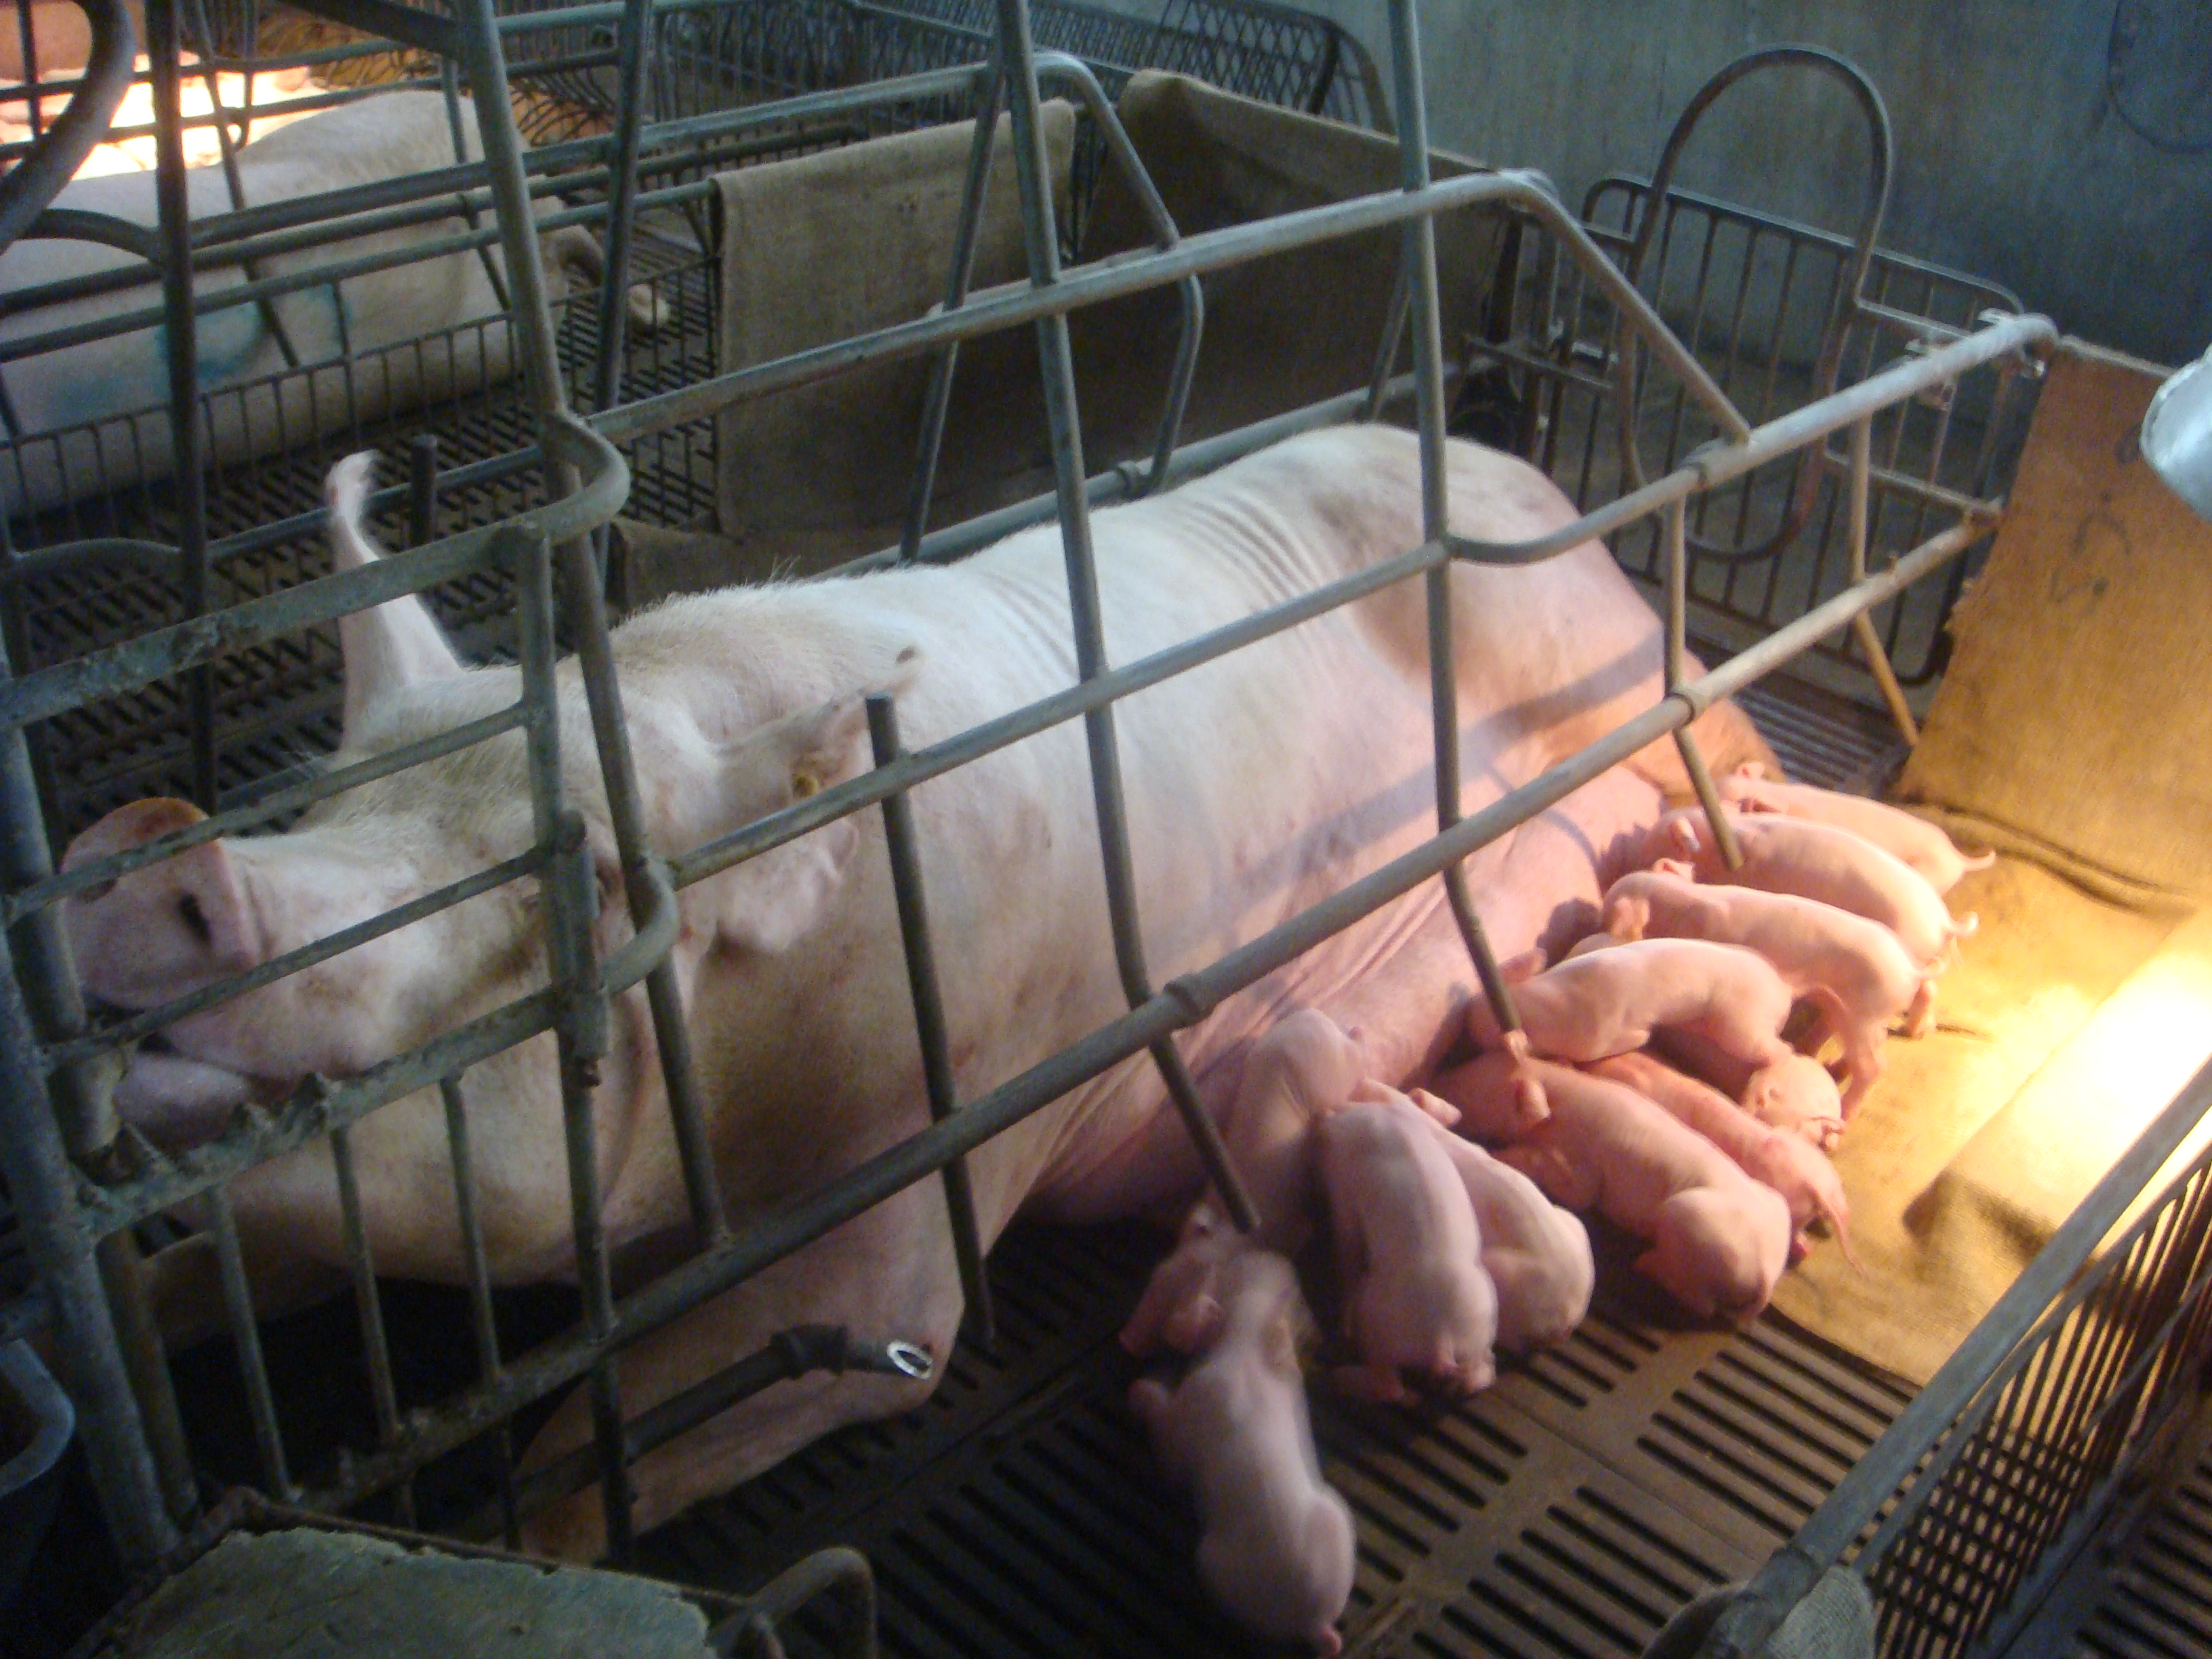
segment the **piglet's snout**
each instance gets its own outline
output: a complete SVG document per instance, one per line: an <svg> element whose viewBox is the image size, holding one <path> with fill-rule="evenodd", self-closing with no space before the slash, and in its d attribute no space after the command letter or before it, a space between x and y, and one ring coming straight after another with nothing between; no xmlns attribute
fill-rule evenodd
<svg viewBox="0 0 2212 1659"><path fill-rule="evenodd" d="M220 840L204 843L64 901L64 920L82 986L89 996L125 1007L147 1007L258 964L267 953L234 861ZM135 848L204 818L199 810L179 799L150 799L118 809L73 840L62 861L64 871Z"/></svg>

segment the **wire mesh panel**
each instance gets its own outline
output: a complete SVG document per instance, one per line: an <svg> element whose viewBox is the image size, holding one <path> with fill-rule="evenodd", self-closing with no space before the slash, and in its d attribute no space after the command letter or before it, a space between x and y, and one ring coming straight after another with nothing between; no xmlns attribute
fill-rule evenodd
<svg viewBox="0 0 2212 1659"><path fill-rule="evenodd" d="M1843 286L1854 249L1850 238L1680 190L1669 190L1641 286L1686 343L1756 422L1773 421L1822 394L1816 375L1826 333L1844 308ZM1583 505L1611 498L1632 476L1625 465L1614 310L1577 270L1534 249L1517 330L1499 327L1498 374L1526 375L1525 388L1474 377L1462 415L1532 455ZM1691 523L1690 592L1703 631L1732 646L1803 612L1850 584L1847 513L1835 463L1808 453L1759 469L1699 501ZM1875 432L1869 555L1879 561L1919 541L1957 500L2001 489L2027 413L2011 376L1995 370L1962 383L1947 399L1887 410ZM1836 384L1846 386L1975 325L1986 313L2017 313L2020 301L2001 285L1877 249L1865 285L1872 309L1849 318ZM1900 679L1921 686L1939 675L1948 650L1941 624L1968 568L1958 567L1950 583L1918 589L1881 609L1874 621ZM1632 422L1642 470L1655 474L1674 466L1717 434L1680 386L1641 385ZM1624 252L1649 194L1641 181L1613 176L1591 188L1584 218L1603 246ZM1614 555L1632 574L1657 583L1662 550L1655 528L1614 538ZM1846 640L1820 648L1837 665L1856 672L1863 660ZM1788 535L1802 485L1814 485L1802 526Z"/></svg>

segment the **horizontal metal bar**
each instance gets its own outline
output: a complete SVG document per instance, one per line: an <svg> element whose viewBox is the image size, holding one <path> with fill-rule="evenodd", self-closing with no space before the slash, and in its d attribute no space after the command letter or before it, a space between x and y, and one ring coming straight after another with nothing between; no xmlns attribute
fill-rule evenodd
<svg viewBox="0 0 2212 1659"><path fill-rule="evenodd" d="M770 1212L718 1250L702 1254L617 1304L608 1341L617 1348L635 1342L982 1145L1083 1083L1205 1017L1218 1004L1466 857L1754 680L1964 551L1986 526L1954 526L1905 556L1895 567L1836 598L1453 827L1198 972L1171 981L1145 1003L965 1106L960 1113L870 1158L829 1185ZM574 1381L597 1363L605 1345L579 1334L548 1344L456 1397L435 1417L411 1421L391 1445L357 1462L344 1480L319 1495L319 1503L341 1508L469 1439L522 1406ZM1440 557L1436 549L1407 554L1399 580Z"/></svg>
<svg viewBox="0 0 2212 1659"><path fill-rule="evenodd" d="M341 1082L312 1077L288 1100L270 1109L241 1109L229 1127L214 1141L174 1154L150 1152L146 1173L104 1186L81 1178L77 1193L81 1225L95 1238L137 1224L336 1128L351 1124L392 1101L436 1085L443 1079L553 1028L562 1003L558 994L550 989L530 994L418 1048Z"/></svg>
<svg viewBox="0 0 2212 1659"><path fill-rule="evenodd" d="M548 848L534 847L522 854L466 876L401 905L191 993L44 1048L45 1063L52 1069L83 1060L144 1038L179 1020L216 1006L541 870L551 859Z"/></svg>
<svg viewBox="0 0 2212 1659"><path fill-rule="evenodd" d="M0 896L0 927L9 927L72 894L116 878L234 831L489 739L525 724L529 711L518 704L451 730L287 787L119 853L70 868L16 892Z"/></svg>
<svg viewBox="0 0 2212 1659"><path fill-rule="evenodd" d="M366 568L337 573L37 672L0 687L0 725L20 726L139 686L291 632L424 590L461 575L501 567L496 544L518 533L560 542L577 538L611 521L628 495L629 471L624 458L605 440L565 412L548 416L544 429L555 453L583 467L587 479L575 493L495 525L468 530L418 549L385 556Z"/></svg>
<svg viewBox="0 0 2212 1659"><path fill-rule="evenodd" d="M865 364L901 359L951 342L963 341L1255 259L1446 212L1488 205L1517 205L1547 221L1577 255L1585 252L1618 285L1620 273L1597 252L1532 173L1468 173L1413 191L1385 191L1188 235L1174 248L1121 254L1066 272L1048 289L1009 284L972 297L964 307L738 370L594 416L595 426L619 443L702 417L743 399L818 380ZM1629 289L1615 296L1656 351L1682 350L1640 295Z"/></svg>
<svg viewBox="0 0 2212 1659"><path fill-rule="evenodd" d="M1987 505L1972 496L1907 474L1869 463L1866 472L1873 488L1958 512L1977 511ZM1823 446L1818 454L1821 464L1834 472L1848 476L1851 465L1849 456L1838 454Z"/></svg>
<svg viewBox="0 0 2212 1659"><path fill-rule="evenodd" d="M1443 550L1425 545L1182 644L1159 652L894 760L668 860L677 888L688 886L848 814L878 804L896 793L1251 643L1271 636L1441 563Z"/></svg>
<svg viewBox="0 0 2212 1659"><path fill-rule="evenodd" d="M461 50L461 35L453 17L392 0L295 0L301 9L343 26L356 27L443 57L455 57Z"/></svg>

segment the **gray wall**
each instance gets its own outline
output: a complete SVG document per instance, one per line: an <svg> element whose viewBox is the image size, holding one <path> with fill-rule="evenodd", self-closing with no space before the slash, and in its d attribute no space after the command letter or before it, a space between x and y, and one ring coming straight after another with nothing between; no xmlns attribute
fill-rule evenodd
<svg viewBox="0 0 2212 1659"><path fill-rule="evenodd" d="M1747 48L1789 41L1820 45L1856 61L1885 95L1895 131L1896 165L1884 244L2004 283L2074 333L2172 363L2201 353L2212 336L2212 154L2172 154L2130 125L2106 88L2117 3L2133 34L2122 59L2124 108L2155 134L2212 145L2212 0L1420 0L1425 74L1433 143L1501 165L1542 167L1577 206L1586 185L1606 172L1650 173L1674 118L1708 75ZM1865 147L1844 99L1809 76L1788 76L1772 94L1740 88L1713 109L1686 159L1680 182L1751 204L1849 230L1863 195ZM1388 26L1382 0L1291 0L1350 27L1389 75ZM1130 10L1154 10L1142 0L1113 0Z"/></svg>

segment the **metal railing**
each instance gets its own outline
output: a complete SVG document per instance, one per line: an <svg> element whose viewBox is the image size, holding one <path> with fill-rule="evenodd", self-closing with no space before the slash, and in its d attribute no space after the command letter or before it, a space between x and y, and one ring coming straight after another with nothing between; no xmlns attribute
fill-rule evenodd
<svg viewBox="0 0 2212 1659"><path fill-rule="evenodd" d="M196 1196L206 1204L268 1487L332 1509L405 1485L425 1464L580 1379L587 1384L597 1453L563 1472L599 1480L607 1536L618 1559L629 1546L629 1460L787 1371L758 1355L627 1424L614 1358L625 1347L915 1182L942 1176L957 1207L959 1158L1110 1066L1149 1052L1212 1178L1243 1216L1237 1181L1185 1070L1176 1042L1227 999L1391 900L1441 877L1486 992L1510 1028L1513 1012L1458 867L1468 855L1657 738L1672 734L1710 805L1712 789L1686 728L1700 713L1958 557L1996 522L1999 502L1960 499L1942 530L1707 675L1683 675L1685 526L1698 501L1756 469L1845 433L1854 489L1869 486L1870 422L1984 368L2010 374L2055 335L2039 317L1998 321L1755 428L1540 179L1510 172L1431 181L1413 0L1393 0L1391 20L1403 188L1187 237L1158 222L1155 250L1062 270L1038 118L1041 82L1073 85L1108 131L1110 164L1137 162L1085 66L1034 51L1024 0L999 0L992 61L923 78L934 87L999 88L1012 117L1030 280L961 298L932 316L595 411L586 422L568 412L495 16L489 0L455 0L451 15L373 0L315 0L315 9L458 58L475 92L485 161L434 189L486 186L512 283L513 325L556 497L549 506L325 577L0 682L0 793L10 975L0 975L0 1140L68 1364L108 1521L127 1556L144 1560L168 1543L194 1504L191 1461L147 1299L133 1226ZM589 532L614 516L629 483L619 450L747 398L1018 325L1036 330L1080 680L1069 690L910 753L879 709L875 769L665 861L648 848ZM671 947L679 890L839 817L881 807L894 825L910 787L1040 731L1079 718L1085 725L1117 966L1130 1011L975 1099L958 1101L933 1066L930 1126L823 1187L742 1218L728 1216L710 1161ZM1095 496L1177 476L1174 398L1163 414L1158 467L1086 477L1066 319L1074 308L1352 234L1397 230L1405 299L1389 326L1411 329L1423 479L1423 541L1388 561L1150 658L1115 665L1102 643L1088 513ZM1137 918L1114 723L1121 698L1381 589L1419 576L1428 602L1438 835L1204 968L1153 984ZM494 573L514 582L523 690L514 704L465 727L56 875L39 817L26 727L176 676L198 684L224 656L465 574ZM62 897L384 772L519 729L527 745L534 833L527 849L392 913L155 1010L95 1024L80 996L54 907ZM1510 212L1541 228L1723 435L1664 473L1551 535L1506 546L1455 535L1443 489L1445 383L1432 222L1467 210ZM547 984L356 1077L310 1080L277 1107L245 1110L205 1146L165 1154L118 1123L112 1095L121 1048L143 1033L526 873L542 882ZM1477 813L1461 817L1449 594L1459 563L1532 563L1656 514L1667 531L1669 650L1666 693L1650 708ZM228 1209L227 1182L273 1156L327 1138L374 1392L377 1444L298 1491L258 1349L252 1294ZM444 1102L481 1365L477 1382L433 1408L403 1412L393 1389L347 1129L386 1103L435 1087ZM556 1039L581 1321L574 1331L519 1357L500 1352L465 1127L469 1066L547 1030ZM613 996L645 985L697 1253L655 1280L617 1297L602 1218L590 1099ZM605 963L594 954L595 879L580 813L565 792L551 681L556 629L572 638L634 934ZM894 879L925 1054L934 975L913 861L894 858ZM196 314L182 215L162 226L173 362L189 365ZM718 131L912 95L895 82L713 115ZM596 152L617 179L668 131L630 123ZM1280 434L1273 422L1204 447L1209 464ZM643 42L653 0L624 0L624 39ZM208 546L186 539L181 562L204 595ZM176 122L161 123L165 175L181 177ZM157 46L173 27L173 0L149 0ZM609 258L601 312L627 285L620 258ZM975 1249L960 1249L972 1309L981 1309ZM191 376L179 374L175 408L191 409ZM521 1508L507 1465L507 1525Z"/></svg>
<svg viewBox="0 0 2212 1659"><path fill-rule="evenodd" d="M2094 1187L1948 1360L1804 1525L1724 1610L1699 1651L1713 1659L1755 1655L1824 1573L1840 1565L1862 1578L1876 1599L1878 1651L1894 1659L2002 1652L2107 1512L2138 1455L2201 1400L2212 1337L2212 1149L2203 1148L2146 1204L2148 1186L2212 1109L2212 1065L2192 1079Z"/></svg>

